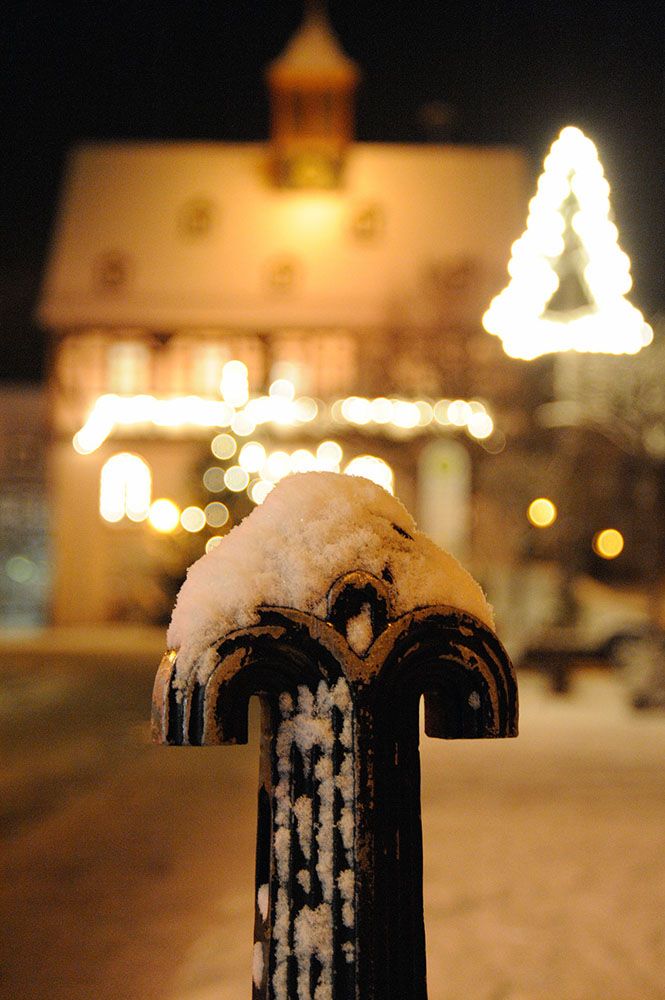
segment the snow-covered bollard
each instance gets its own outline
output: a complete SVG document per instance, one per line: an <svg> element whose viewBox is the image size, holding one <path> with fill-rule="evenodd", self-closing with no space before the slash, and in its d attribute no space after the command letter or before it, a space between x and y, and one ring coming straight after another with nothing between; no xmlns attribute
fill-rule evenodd
<svg viewBox="0 0 665 1000"><path fill-rule="evenodd" d="M419 702L424 695L426 734L444 738L513 736L517 731L517 687L511 663L493 631L492 613L478 585L458 563L419 532L405 508L384 490L365 479L328 473L305 473L283 479L259 508L191 568L179 596L168 635L169 647L155 681L152 736L156 742L197 745L247 742L248 698L257 694L263 707L258 816L253 1000L426 1000L420 799Z"/></svg>

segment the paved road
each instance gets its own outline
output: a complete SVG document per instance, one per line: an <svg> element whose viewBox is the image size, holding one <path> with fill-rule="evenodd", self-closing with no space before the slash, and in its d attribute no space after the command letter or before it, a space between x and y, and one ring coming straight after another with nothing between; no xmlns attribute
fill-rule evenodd
<svg viewBox="0 0 665 1000"><path fill-rule="evenodd" d="M0 667L0 999L11 1000L248 1000L250 983L256 748L152 748L148 742L149 700L156 663L137 663L134 669L100 656L83 663L63 657L45 667L42 660ZM522 677L522 735L518 741L423 742L423 803L430 1000L663 1000L665 996L665 714L637 715L626 708L619 688L599 674L583 675L566 698L553 702L535 678Z"/></svg>

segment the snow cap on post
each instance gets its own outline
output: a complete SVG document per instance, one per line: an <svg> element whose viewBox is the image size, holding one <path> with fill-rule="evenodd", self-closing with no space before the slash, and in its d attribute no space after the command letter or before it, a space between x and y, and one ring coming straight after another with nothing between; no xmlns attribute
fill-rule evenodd
<svg viewBox="0 0 665 1000"><path fill-rule="evenodd" d="M367 479L330 472L310 472L291 475L280 481L262 504L224 538L221 543L191 566L176 603L167 637L169 648L178 650L177 666L178 680L184 684L194 661L221 635L256 623L260 606L290 607L326 620L328 593L336 580L351 570L361 570L385 582L392 612L396 617L423 605L445 604L469 613L492 629L494 625L492 610L478 584L454 557L439 548L416 525L402 503L381 487Z"/></svg>

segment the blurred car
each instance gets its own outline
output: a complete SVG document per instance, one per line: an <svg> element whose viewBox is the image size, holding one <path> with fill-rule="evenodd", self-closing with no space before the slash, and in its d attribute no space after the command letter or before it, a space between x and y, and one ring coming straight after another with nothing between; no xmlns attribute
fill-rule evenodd
<svg viewBox="0 0 665 1000"><path fill-rule="evenodd" d="M535 561L519 568L495 605L497 619L507 650L516 665L540 670L548 675L555 691L567 689L571 667L587 661L620 665L626 679L631 676L631 689L644 691L643 699L659 698L658 665L664 662L665 643L657 641L649 613L648 596L644 591L606 585L588 576L580 575L568 581L558 564ZM632 674L626 665L632 656L644 664L641 668L634 667Z"/></svg>

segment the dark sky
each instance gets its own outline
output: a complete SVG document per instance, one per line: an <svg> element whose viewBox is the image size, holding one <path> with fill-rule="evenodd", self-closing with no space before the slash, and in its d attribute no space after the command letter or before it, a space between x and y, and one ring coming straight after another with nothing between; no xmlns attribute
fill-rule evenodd
<svg viewBox="0 0 665 1000"><path fill-rule="evenodd" d="M631 257L634 286L630 299L648 315L665 307L665 5L662 0L596 3L535 0L527 2L399 3L329 0L330 18L347 52L359 63L363 74L357 105L357 138L370 141L425 141L434 137L473 143L511 143L528 152L535 182L544 156L563 125L576 124L595 141L612 190L612 203L622 246ZM4 114L0 276L0 378L38 379L42 371L42 342L29 318L41 274L65 152L80 139L203 139L241 141L265 138L269 124L262 69L280 51L301 20L302 0L184 0L179 4L118 0L114 3L10 2L4 10L1 67ZM436 136L423 125L422 107L440 101L454 113L447 131Z"/></svg>

